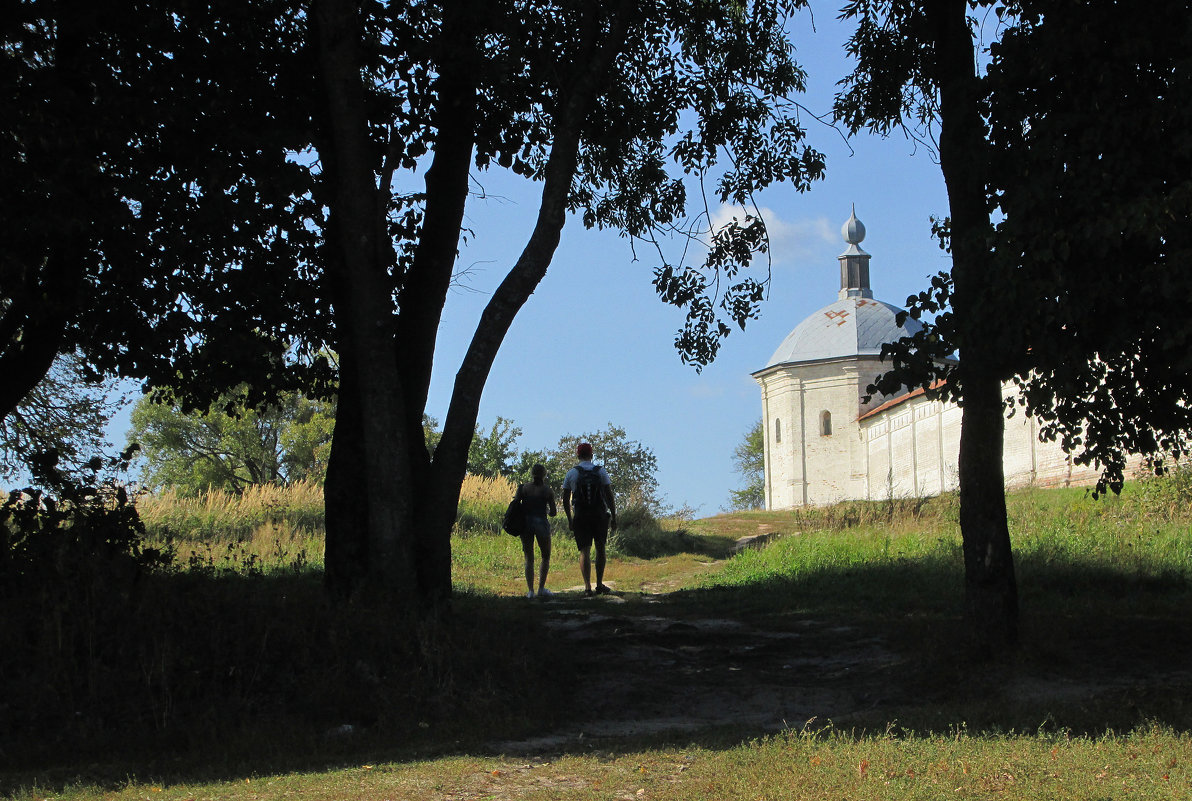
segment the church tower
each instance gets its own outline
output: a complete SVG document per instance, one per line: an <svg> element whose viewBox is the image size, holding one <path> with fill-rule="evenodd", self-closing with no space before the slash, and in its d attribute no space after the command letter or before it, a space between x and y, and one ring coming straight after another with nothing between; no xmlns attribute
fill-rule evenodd
<svg viewBox="0 0 1192 801"><path fill-rule="evenodd" d="M861 414L885 400L877 396L868 405L862 402L867 387L887 366L880 361L881 344L914 334L923 325L910 317L899 327L895 319L901 308L875 299L870 286L870 255L860 248L867 232L853 210L841 231L847 247L839 257L840 287L837 300L804 319L782 342L765 367L751 374L761 387L765 436L765 496L768 510L828 504L847 498L867 497L866 453L858 420Z"/></svg>

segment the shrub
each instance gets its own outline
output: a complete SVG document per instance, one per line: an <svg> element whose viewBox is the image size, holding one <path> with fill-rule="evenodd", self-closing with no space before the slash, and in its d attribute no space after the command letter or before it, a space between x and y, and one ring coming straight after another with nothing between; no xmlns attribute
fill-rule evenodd
<svg viewBox="0 0 1192 801"><path fill-rule="evenodd" d="M618 512L617 530L610 536L608 543L609 555L645 559L650 559L679 553L693 549L695 539L682 528L666 529L645 504L634 504Z"/></svg>

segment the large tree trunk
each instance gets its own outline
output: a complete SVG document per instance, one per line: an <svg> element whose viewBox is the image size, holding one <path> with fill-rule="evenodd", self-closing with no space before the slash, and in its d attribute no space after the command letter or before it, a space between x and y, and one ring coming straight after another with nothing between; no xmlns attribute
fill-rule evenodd
<svg viewBox="0 0 1192 801"><path fill-rule="evenodd" d="M352 396L339 398L352 415L358 411L358 448L340 444L340 455L359 459L366 510L368 583L373 591L413 600L417 594L410 535L413 511L401 384L394 356L392 285L378 223L378 204L386 201L389 187L376 187L367 125L361 71L361 29L358 6L350 0L319 0L314 8L318 39L319 70L327 102L328 150L324 155L332 200L331 223L332 256L329 260L335 296L335 318L341 357L348 362L353 378L349 385ZM334 497L342 499L344 474L333 479ZM350 575L346 565L335 565L336 576ZM340 557L339 542L329 548L329 557ZM347 422L347 427L357 426L357 419Z"/></svg>
<svg viewBox="0 0 1192 801"><path fill-rule="evenodd" d="M986 328L991 257L991 232L986 200L987 145L982 125L972 37L966 21L967 0L934 0L927 8L935 35L936 66L940 98L940 159L949 197L954 288L953 307L958 326L961 363L956 375L963 403L961 444L959 456L960 520L965 556L966 623L978 655L994 656L1016 645L1018 614L1016 586L1006 515L1002 452L1004 431L996 328Z"/></svg>
<svg viewBox="0 0 1192 801"><path fill-rule="evenodd" d="M325 542L324 577L326 589L336 598L347 599L363 584L368 574L368 500L366 479L362 461L363 445L362 423L354 370L351 361L340 357L340 381L332 443L324 488L325 508Z"/></svg>
<svg viewBox="0 0 1192 801"><path fill-rule="evenodd" d="M976 653L984 657L995 656L1015 647L1018 637L1018 608L1014 566L1007 524L1002 453L1004 424L1000 380L986 373L975 375L966 373L959 460L960 482L960 521L964 551L966 618Z"/></svg>

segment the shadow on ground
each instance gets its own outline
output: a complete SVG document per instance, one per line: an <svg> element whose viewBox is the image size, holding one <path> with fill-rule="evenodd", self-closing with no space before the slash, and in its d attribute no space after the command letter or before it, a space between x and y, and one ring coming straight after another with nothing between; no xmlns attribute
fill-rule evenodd
<svg viewBox="0 0 1192 801"><path fill-rule="evenodd" d="M1023 595L1023 649L990 665L965 660L957 585L940 581L938 566L892 562L874 566L826 568L792 579L765 580L744 586L667 593L647 591L586 598L573 590L546 602L472 596L459 599L450 619L408 627L339 615L305 585L288 587L280 599L253 602L244 583L231 597L239 603L211 610L185 625L216 627L224 616L245 616L220 636L248 638L237 654L249 667L255 650L279 648L259 663L283 677L288 669L314 671L256 693L234 665L209 666L203 689L236 693L234 710L179 710L179 721L164 720L158 746L130 747L156 739L151 728L140 738L93 738L84 757L61 749L24 763L8 745L0 746L1 791L34 783L47 790L78 782L118 787L130 776L166 783L227 780L246 776L458 753L542 754L613 752L665 744L728 745L786 728L829 725L846 732L947 731L964 725L969 733L1061 729L1096 734L1157 722L1185 732L1192 727L1192 624L1183 613L1190 590L1181 580L1129 584L1128 577L1106 576L1057 603L1075 577L1036 569ZM1133 594L1161 595L1169 612L1133 614L1122 599ZM201 736L186 738L168 727L201 723ZM402 694L413 680L420 691L417 700ZM1047 595L1034 595L1029 586L1048 586ZM198 660L203 641L185 653ZM386 660L409 660L400 670Z"/></svg>

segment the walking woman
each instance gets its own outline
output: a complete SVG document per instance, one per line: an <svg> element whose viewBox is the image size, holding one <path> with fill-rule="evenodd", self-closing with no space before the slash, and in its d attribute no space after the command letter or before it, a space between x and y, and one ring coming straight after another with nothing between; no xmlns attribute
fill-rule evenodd
<svg viewBox="0 0 1192 801"><path fill-rule="evenodd" d="M551 550L551 535L548 514L552 517L557 513L553 491L545 482L545 467L541 464L535 464L532 469L532 482L523 484L518 487L515 498L520 500L524 512L525 524L521 537L525 560L526 598L536 597L534 586L534 541L537 540L541 556L537 594L539 598L550 598L553 594L546 586Z"/></svg>

